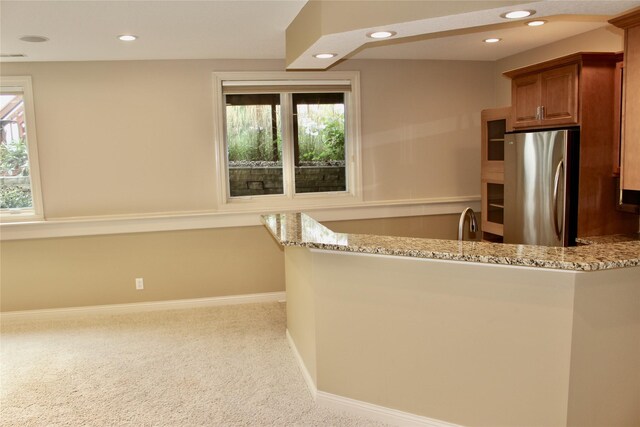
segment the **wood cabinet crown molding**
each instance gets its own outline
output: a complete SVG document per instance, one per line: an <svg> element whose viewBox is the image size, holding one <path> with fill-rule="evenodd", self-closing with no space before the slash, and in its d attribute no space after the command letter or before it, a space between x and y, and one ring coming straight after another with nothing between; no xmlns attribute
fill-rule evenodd
<svg viewBox="0 0 640 427"><path fill-rule="evenodd" d="M640 7L638 7L609 20L608 22L616 27L624 29L640 25Z"/></svg>
<svg viewBox="0 0 640 427"><path fill-rule="evenodd" d="M576 63L580 63L609 62L619 60L624 55L620 52L579 52L576 53L557 58L523 67L516 69L503 72L503 75L509 78L513 78L517 76L522 76L527 74L536 73L561 66Z"/></svg>

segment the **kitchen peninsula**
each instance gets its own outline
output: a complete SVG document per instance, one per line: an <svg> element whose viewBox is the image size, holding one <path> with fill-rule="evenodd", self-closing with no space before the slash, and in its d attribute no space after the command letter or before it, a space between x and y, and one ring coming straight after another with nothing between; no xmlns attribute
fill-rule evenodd
<svg viewBox="0 0 640 427"><path fill-rule="evenodd" d="M559 248L335 233L303 213L263 215L264 225L285 249L288 333L311 388L320 402L357 402L373 412L397 411L419 425L534 425L557 426L640 425L640 299L640 241L634 240L594 243L571 248Z"/></svg>

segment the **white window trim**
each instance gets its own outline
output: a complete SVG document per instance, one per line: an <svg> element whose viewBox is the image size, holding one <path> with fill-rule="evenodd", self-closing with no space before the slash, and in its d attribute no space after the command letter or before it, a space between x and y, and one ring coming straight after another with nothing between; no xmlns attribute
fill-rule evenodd
<svg viewBox="0 0 640 427"><path fill-rule="evenodd" d="M215 145L217 177L217 195L218 209L228 211L241 211L254 210L259 208L270 209L278 208L285 209L313 208L342 205L362 202L360 114L360 94L359 71L318 72L213 72L213 107L214 127L213 132ZM348 143L346 148L346 168L347 192L308 193L277 195L266 195L239 197L228 197L228 169L225 130L224 97L222 87L224 81L244 82L273 81L294 82L298 81L319 82L344 81L348 79L351 83L350 102L347 103L347 125L345 130ZM283 176L286 185L292 182L291 172L284 167ZM283 116L283 128L288 125L289 118ZM283 150L283 156L292 156L291 150ZM289 158L289 165L293 159Z"/></svg>
<svg viewBox="0 0 640 427"><path fill-rule="evenodd" d="M13 88L17 88L22 91L26 118L27 134L27 145L29 161L31 188L33 205L32 209L0 209L0 218L2 222L22 222L27 221L44 220L41 187L40 170L38 156L35 116L33 97L32 82L31 76L2 76L0 79L0 90L5 90Z"/></svg>

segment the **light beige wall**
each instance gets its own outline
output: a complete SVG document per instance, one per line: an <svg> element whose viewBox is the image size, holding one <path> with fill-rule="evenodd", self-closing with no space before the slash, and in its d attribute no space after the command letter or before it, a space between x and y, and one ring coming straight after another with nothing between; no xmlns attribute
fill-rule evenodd
<svg viewBox="0 0 640 427"><path fill-rule="evenodd" d="M45 215L49 218L216 210L212 109L211 72L238 70L283 70L283 60L181 60L177 61L141 61L30 63L0 63L1 75L31 75L33 79ZM522 65L515 57L496 63L449 61L380 61L346 60L335 69L362 71L362 146L364 198L369 201L479 195L479 110L499 104L500 90L494 91L501 68ZM244 268L240 273L244 279L226 280L239 272L231 270L234 264L216 265L214 273L204 266L192 274L202 279L186 282L179 280L170 251L159 252L148 246L149 239L159 239L160 246L181 245L184 257L199 257L199 247L191 243L179 245L179 236L198 236L205 241L222 233L226 237L211 239L211 250L242 258L246 250L235 242L259 242L264 231L258 228L219 230L43 240L2 243L2 310L14 310L260 292L265 289L282 289L282 259L276 247L267 248L267 258L277 261L259 273L267 285L252 283L259 272ZM157 274L167 278L163 291L130 292L134 265L119 274L118 253L127 253L129 246L147 247L150 254L155 254ZM76 276L75 253L84 248L96 258L83 257L100 275L96 282L87 282L82 274ZM410 235L421 232L414 223L385 225L377 221L357 227L379 226L391 233ZM439 218L420 225L421 230L444 230ZM585 36L585 44L612 37L606 32ZM55 262L46 262L43 252L50 253ZM201 285L211 278L219 278L214 285ZM91 242L111 242L104 249ZM30 254L42 254L35 265ZM445 220L448 235L452 220Z"/></svg>
<svg viewBox="0 0 640 427"><path fill-rule="evenodd" d="M464 61L388 61L348 60L335 69L361 69L362 91L362 104L363 180L365 200L383 200L480 195L480 111L493 105L492 63Z"/></svg>
<svg viewBox="0 0 640 427"><path fill-rule="evenodd" d="M457 239L457 234L460 216L457 214L445 215L415 216L387 219L389 218L340 221L327 221L322 224L336 232L362 234L369 234L390 236L413 237L418 237L436 239L444 239L453 240ZM468 221L465 225L465 240L471 240L468 232L469 226ZM477 217L478 226L480 227L481 221L481 217L478 212ZM478 241L482 237L479 230L475 237Z"/></svg>
<svg viewBox="0 0 640 427"><path fill-rule="evenodd" d="M317 390L439 420L467 426L637 426L640 422L640 371L637 364L640 359L639 267L593 272L578 272L472 263L466 263L286 248L285 262L290 263L289 252L296 251L294 260L311 258L311 266L304 269L305 275L287 276L287 292L303 287L307 295L313 295L313 305L308 298L289 301L287 309L296 312L306 310L315 312L315 321L287 325L307 341L315 339L316 354L305 358L314 360Z"/></svg>
<svg viewBox="0 0 640 427"><path fill-rule="evenodd" d="M495 62L495 69L496 107L511 105L511 80L501 75L503 72L578 52L616 52L623 51L623 31L610 25L601 28L571 37L537 48L504 58Z"/></svg>
<svg viewBox="0 0 640 427"><path fill-rule="evenodd" d="M2 75L31 75L33 80L45 216L50 218L211 210L216 210L216 181L213 138L211 72L223 70L283 70L283 61L176 60L172 61L115 61L109 62L3 63ZM338 69L361 70L364 200L414 199L426 197L453 197L479 194L479 110L493 104L493 69L491 63L432 61L346 61Z"/></svg>
<svg viewBox="0 0 640 427"><path fill-rule="evenodd" d="M571 377L568 422L569 426L592 427L609 426L630 427L640 425L640 349L640 268L628 268L577 275L575 296L574 329L572 340Z"/></svg>
<svg viewBox="0 0 640 427"><path fill-rule="evenodd" d="M50 218L102 215L210 210L215 209L215 174L212 114L212 70L257 69L281 69L281 61L111 61L107 62L2 63L2 75L32 75L45 217Z"/></svg>
<svg viewBox="0 0 640 427"><path fill-rule="evenodd" d="M135 61L35 63L1 63L2 75L32 75L45 213L47 219L128 214L133 215L216 210L216 176L213 139L211 72L216 71L283 70L283 61L182 60L176 61ZM266 231L258 227L235 229L2 242L2 311L215 296L283 290L283 264L281 250L265 238ZM492 105L493 85L492 64L433 61L347 61L336 68L361 71L364 197L367 201L479 195L479 110ZM135 293L133 280L142 270L148 289ZM239 261L220 263L212 256L205 262L202 253ZM189 272L180 266L191 259ZM415 227L405 224L397 227L416 231Z"/></svg>
<svg viewBox="0 0 640 427"><path fill-rule="evenodd" d="M10 311L196 298L284 291L284 261L282 249L262 226L181 231L7 241L0 241L0 311ZM330 223L338 230L346 228L353 232L375 232L377 228L407 236L428 236L439 237L443 222L450 223L451 215L380 219L371 221L346 221L347 226L338 221ZM134 280L137 276L145 279L145 291L135 291Z"/></svg>
<svg viewBox="0 0 640 427"><path fill-rule="evenodd" d="M285 250L285 262L286 282L295 285L286 289L287 293L287 330L296 346L296 349L302 360L314 384L317 380L316 371L316 335L308 332L316 329L315 297L311 274L313 267L311 252L305 248L290 247Z"/></svg>
<svg viewBox="0 0 640 427"><path fill-rule="evenodd" d="M319 390L439 420L467 426L561 426L566 425L573 299L573 278L571 273L539 269L535 270L476 264L325 253L313 253L313 279L316 300L317 384Z"/></svg>
<svg viewBox="0 0 640 427"><path fill-rule="evenodd" d="M0 244L1 268L0 279L1 311L55 308L209 297L284 291L284 266L283 251L264 227L249 227L64 238L5 241ZM134 281L138 277L144 278L145 290L136 291Z"/></svg>

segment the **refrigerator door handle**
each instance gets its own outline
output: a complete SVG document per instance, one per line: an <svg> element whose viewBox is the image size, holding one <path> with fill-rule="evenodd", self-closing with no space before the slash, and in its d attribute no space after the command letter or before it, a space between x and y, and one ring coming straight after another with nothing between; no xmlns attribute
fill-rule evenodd
<svg viewBox="0 0 640 427"><path fill-rule="evenodd" d="M564 174L564 161L560 160L556 169L554 181L553 196L553 222L556 235L561 240L562 232L558 219L558 213L557 215L558 205L559 187L560 179L560 175L561 169Z"/></svg>

